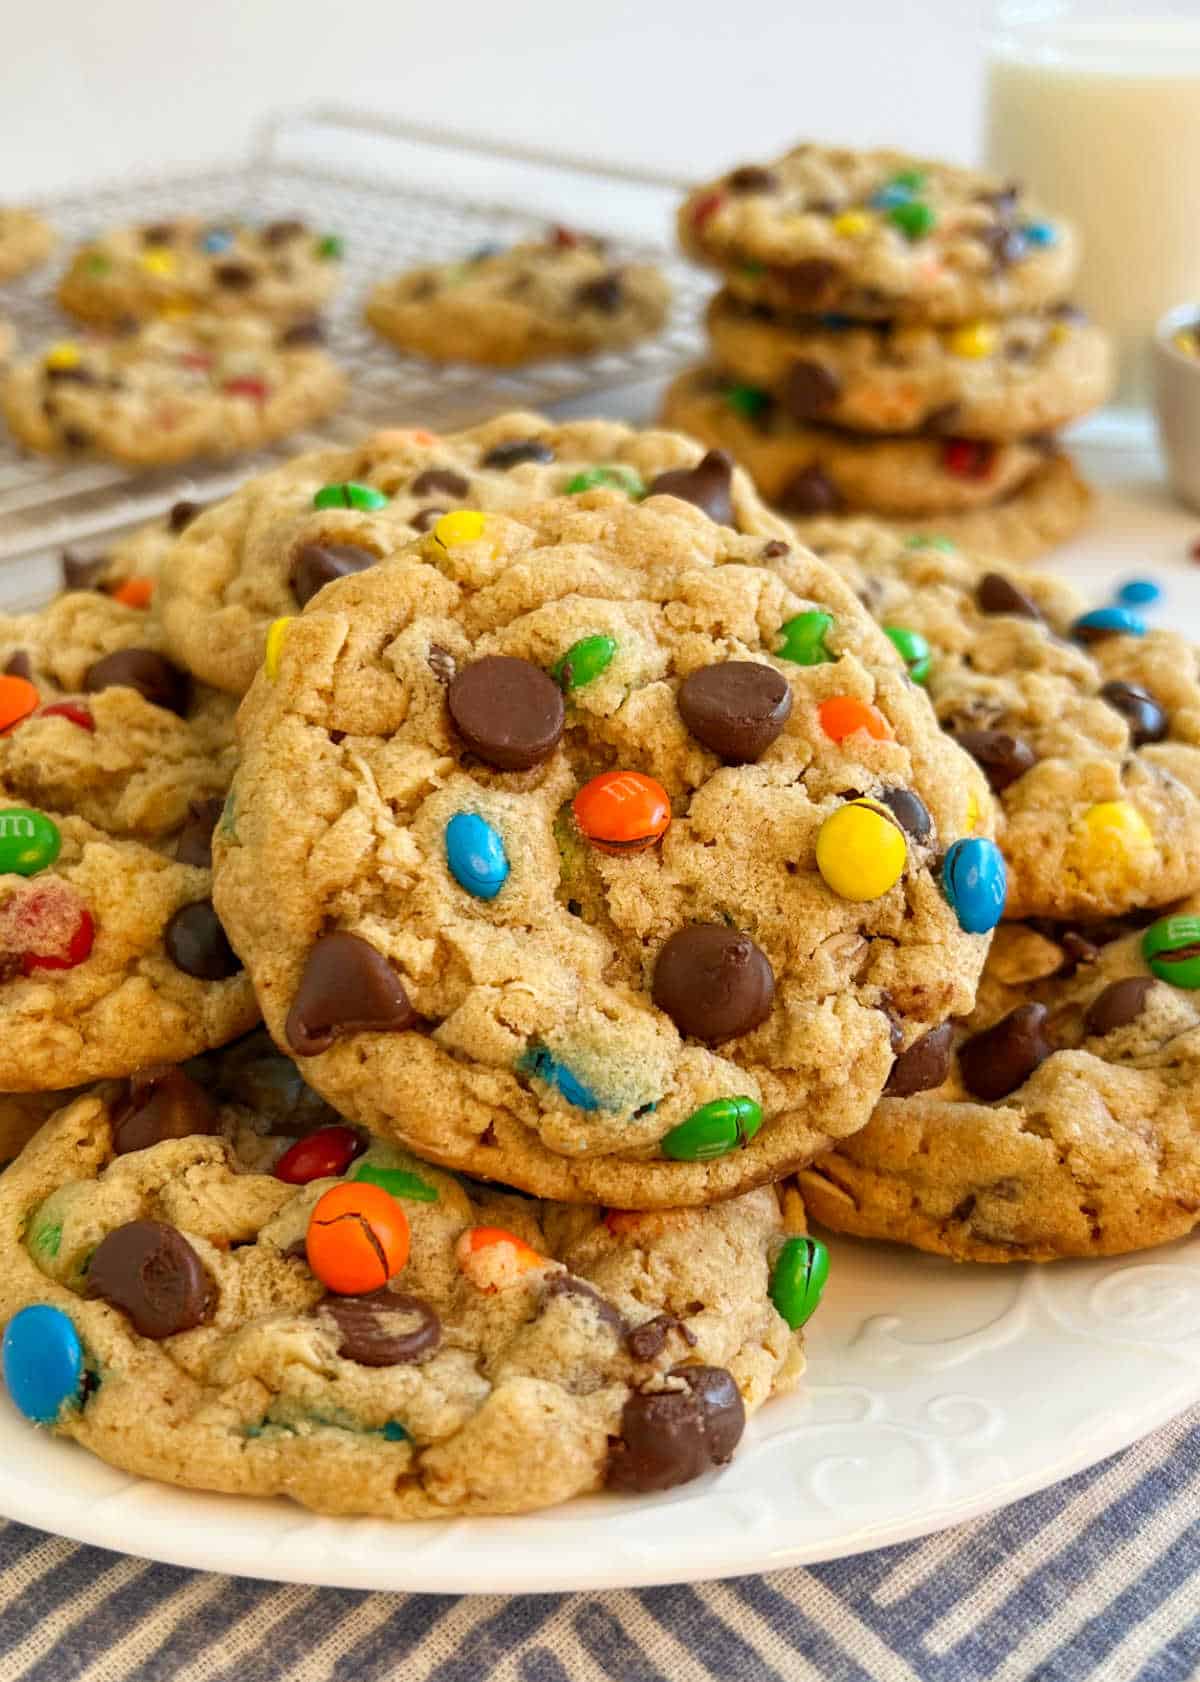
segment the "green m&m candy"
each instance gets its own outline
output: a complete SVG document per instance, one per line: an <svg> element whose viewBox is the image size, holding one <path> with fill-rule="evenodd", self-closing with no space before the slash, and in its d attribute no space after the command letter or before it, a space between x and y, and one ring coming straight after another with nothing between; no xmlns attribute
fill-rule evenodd
<svg viewBox="0 0 1200 1682"><path fill-rule="evenodd" d="M916 200L893 205L887 212L888 220L903 233L908 240L915 241L924 237L930 233L936 224L936 215L929 206Z"/></svg>
<svg viewBox="0 0 1200 1682"><path fill-rule="evenodd" d="M929 674L931 663L931 652L929 643L921 634L903 626L885 626L884 631L904 661L909 677L917 684L923 683Z"/></svg>
<svg viewBox="0 0 1200 1682"><path fill-rule="evenodd" d="M320 258L326 260L340 260L344 255L345 246L344 241L340 236L333 234L326 234L318 239L315 247L316 255Z"/></svg>
<svg viewBox="0 0 1200 1682"><path fill-rule="evenodd" d="M771 1274L769 1290L771 1301L791 1330L796 1331L809 1320L819 1304L828 1278L829 1258L826 1246L815 1238L804 1236L787 1240L780 1250Z"/></svg>
<svg viewBox="0 0 1200 1682"><path fill-rule="evenodd" d="M781 625L780 632L783 640L775 651L777 656L801 665L809 666L833 662L836 657L827 649L824 639L835 623L833 615L822 611L809 611L790 618Z"/></svg>
<svg viewBox="0 0 1200 1682"><path fill-rule="evenodd" d="M956 553L956 546L952 540L944 536L934 534L916 533L907 538L904 546L909 549L918 549L927 548L946 553Z"/></svg>
<svg viewBox="0 0 1200 1682"><path fill-rule="evenodd" d="M771 400L768 392L763 389L744 384L734 384L725 389L724 400L726 404L745 419L753 421L769 406Z"/></svg>
<svg viewBox="0 0 1200 1682"><path fill-rule="evenodd" d="M1174 986L1190 990L1200 988L1200 915L1176 915L1159 919L1148 927L1142 936L1142 953L1154 975Z"/></svg>
<svg viewBox="0 0 1200 1682"><path fill-rule="evenodd" d="M573 690L594 680L607 669L617 651L617 644L613 638L603 634L596 634L579 640L570 647L551 668L551 675L564 691Z"/></svg>
<svg viewBox="0 0 1200 1682"><path fill-rule="evenodd" d="M735 1148L750 1141L762 1125L762 1107L747 1095L712 1100L694 1111L686 1120L663 1137L661 1147L663 1154L672 1160L687 1161L707 1161L724 1155Z"/></svg>
<svg viewBox="0 0 1200 1682"><path fill-rule="evenodd" d="M325 485L313 497L313 506L318 509L351 508L363 511L376 511L387 505L389 498L377 489L355 482L342 482Z"/></svg>
<svg viewBox="0 0 1200 1682"><path fill-rule="evenodd" d="M439 1194L436 1188L416 1174L406 1169L381 1166L366 1161L357 1168L352 1179L378 1186L394 1197L429 1203L439 1202Z"/></svg>
<svg viewBox="0 0 1200 1682"><path fill-rule="evenodd" d="M634 500L639 500L646 495L646 486L640 475L633 469L621 464L614 464L586 469L573 476L565 486L566 494L574 495L598 488L609 488L623 491Z"/></svg>
<svg viewBox="0 0 1200 1682"><path fill-rule="evenodd" d="M30 876L50 866L56 860L61 848L61 834L56 825L40 811L15 807L0 811L0 873L13 873Z"/></svg>

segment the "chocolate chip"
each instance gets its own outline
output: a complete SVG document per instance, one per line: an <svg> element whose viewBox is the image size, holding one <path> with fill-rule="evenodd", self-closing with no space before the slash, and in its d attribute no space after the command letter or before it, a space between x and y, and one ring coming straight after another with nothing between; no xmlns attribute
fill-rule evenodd
<svg viewBox="0 0 1200 1682"><path fill-rule="evenodd" d="M91 370L81 365L80 366L57 368L46 368L45 377L50 383L74 383L85 386L94 386L100 383L99 376Z"/></svg>
<svg viewBox="0 0 1200 1682"><path fill-rule="evenodd" d="M1053 1050L1043 1034L1048 1012L1041 1003L1031 1003L1015 1009L990 1028L975 1034L958 1048L959 1067L965 1087L974 1097L989 1102L1001 1099L1021 1086Z"/></svg>
<svg viewBox="0 0 1200 1682"><path fill-rule="evenodd" d="M502 770L527 770L551 756L562 735L565 718L564 702L558 685L538 667L523 659L506 656L487 656L461 669L448 689L447 699L451 717L467 747L484 762Z"/></svg>
<svg viewBox="0 0 1200 1682"><path fill-rule="evenodd" d="M301 546L294 559L289 578L291 590L300 605L304 606L329 582L375 565L379 558L374 552L359 545L307 543Z"/></svg>
<svg viewBox="0 0 1200 1682"><path fill-rule="evenodd" d="M1000 614L1025 617L1037 621L1042 621L1043 615L1035 602L1002 574L988 571L980 581L976 593L977 604L984 614Z"/></svg>
<svg viewBox="0 0 1200 1682"><path fill-rule="evenodd" d="M212 869L212 836L223 809L223 801L216 797L203 800L194 800L189 803L188 815L176 846L176 861L200 869Z"/></svg>
<svg viewBox="0 0 1200 1682"><path fill-rule="evenodd" d="M60 437L63 444L68 448L81 450L89 446L91 442L91 435L85 430L76 426L66 426L61 429Z"/></svg>
<svg viewBox="0 0 1200 1682"><path fill-rule="evenodd" d="M440 645L432 644L427 655L427 663L440 683L447 685L453 680L457 667L457 663L452 653Z"/></svg>
<svg viewBox="0 0 1200 1682"><path fill-rule="evenodd" d="M103 657L88 668L84 675L83 686L88 693L99 693L111 687L128 687L135 690L149 703L182 716L186 716L192 695L191 676L155 650L126 647Z"/></svg>
<svg viewBox="0 0 1200 1682"><path fill-rule="evenodd" d="M1085 310L1073 303L1065 301L1051 307L1049 314L1059 321L1070 324L1081 325L1087 322L1088 316Z"/></svg>
<svg viewBox="0 0 1200 1682"><path fill-rule="evenodd" d="M790 367L783 382L781 394L782 406L797 420L804 422L819 418L837 402L842 390L841 381L833 371L820 362L808 359L797 359Z"/></svg>
<svg viewBox="0 0 1200 1682"><path fill-rule="evenodd" d="M573 301L576 309L591 309L606 315L616 315L624 300L624 284L619 270L615 270L580 285L574 293Z"/></svg>
<svg viewBox="0 0 1200 1682"><path fill-rule="evenodd" d="M640 1362L649 1362L655 1360L666 1346L668 1336L676 1331L690 1348L698 1341L688 1325L670 1313L661 1313L627 1332L625 1341L627 1350L633 1359Z"/></svg>
<svg viewBox="0 0 1200 1682"><path fill-rule="evenodd" d="M690 734L727 763L740 764L756 761L778 737L792 712L793 699L787 680L773 667L756 661L729 661L703 667L689 674L680 686L676 699L680 715Z"/></svg>
<svg viewBox="0 0 1200 1682"><path fill-rule="evenodd" d="M283 330L279 337L279 345L284 348L296 348L312 345L319 345L325 342L326 335L323 326L319 320L314 319L296 323Z"/></svg>
<svg viewBox="0 0 1200 1682"><path fill-rule="evenodd" d="M719 923L693 923L677 931L665 942L656 961L652 989L653 1003L673 1020L680 1033L714 1045L751 1032L769 1016L774 994L774 973L767 957L748 935Z"/></svg>
<svg viewBox="0 0 1200 1682"><path fill-rule="evenodd" d="M247 265L234 262L228 262L213 265L213 275L218 284L232 291L246 291L255 285L257 277L255 271Z"/></svg>
<svg viewBox="0 0 1200 1682"><path fill-rule="evenodd" d="M555 453L551 446L539 439L528 438L507 441L492 448L482 459L481 466L506 471L522 463L531 462L544 464L555 461Z"/></svg>
<svg viewBox="0 0 1200 1682"><path fill-rule="evenodd" d="M432 528L436 523L448 510L435 506L425 508L418 511L411 516L408 522L415 531L422 533Z"/></svg>
<svg viewBox="0 0 1200 1682"><path fill-rule="evenodd" d="M778 186L778 177L770 170L761 166L740 166L732 171L726 178L726 184L731 191L741 194L760 193L772 191Z"/></svg>
<svg viewBox="0 0 1200 1682"><path fill-rule="evenodd" d="M887 808L905 833L919 843L926 843L931 840L934 828L932 818L924 804L911 790L896 786L884 786L875 798Z"/></svg>
<svg viewBox="0 0 1200 1682"><path fill-rule="evenodd" d="M176 230L174 224L168 222L146 225L142 230L142 240L144 245L150 246L170 243L174 236Z"/></svg>
<svg viewBox="0 0 1200 1682"><path fill-rule="evenodd" d="M841 493L819 464L812 464L795 475L783 489L778 499L779 507L796 515L817 515L836 512L842 507Z"/></svg>
<svg viewBox="0 0 1200 1682"><path fill-rule="evenodd" d="M386 958L365 940L344 930L321 936L311 948L285 1023L285 1038L298 1056L313 1056L328 1050L336 1038L361 1032L394 1032L412 1029L419 1020L400 979Z"/></svg>
<svg viewBox="0 0 1200 1682"><path fill-rule="evenodd" d="M93 1253L88 1266L87 1294L125 1312L139 1336L159 1340L200 1326L212 1317L218 1291L191 1244L175 1227L156 1220L133 1220L107 1233Z"/></svg>
<svg viewBox="0 0 1200 1682"><path fill-rule="evenodd" d="M620 1439L610 1449L606 1480L610 1487L632 1492L663 1491L693 1480L714 1465L729 1461L744 1430L745 1412L741 1396L731 1375L722 1368L699 1367L674 1368L671 1377L682 1380L686 1388L634 1394L627 1399L622 1414Z"/></svg>
<svg viewBox="0 0 1200 1682"><path fill-rule="evenodd" d="M1100 696L1126 720L1133 747L1161 741L1168 733L1168 719L1165 711L1143 686L1120 680L1112 680L1102 685Z"/></svg>
<svg viewBox="0 0 1200 1682"><path fill-rule="evenodd" d="M981 191L975 195L975 202L988 204L995 208L998 213L1009 215L1016 207L1021 191L1020 183L1010 181L999 188Z"/></svg>
<svg viewBox="0 0 1200 1682"><path fill-rule="evenodd" d="M1005 222L998 222L973 231L974 237L988 250L995 271L1003 270L1021 259L1026 253L1026 241L1019 229Z"/></svg>
<svg viewBox="0 0 1200 1682"><path fill-rule="evenodd" d="M776 539L769 541L764 547L761 553L764 560L780 558L790 553L790 546L782 540Z"/></svg>
<svg viewBox="0 0 1200 1682"><path fill-rule="evenodd" d="M809 258L773 272L782 280L793 303L806 309L821 309L837 295L841 274L841 267L829 259Z"/></svg>
<svg viewBox="0 0 1200 1682"><path fill-rule="evenodd" d="M939 434L953 434L955 425L961 418L962 404L956 401L951 401L938 406L927 412L924 423L926 431Z"/></svg>
<svg viewBox="0 0 1200 1682"><path fill-rule="evenodd" d="M470 483L467 477L451 469L429 468L414 477L409 487L410 493L415 496L434 494L443 494L453 499L461 499L469 493Z"/></svg>
<svg viewBox="0 0 1200 1682"><path fill-rule="evenodd" d="M328 1296L317 1304L313 1314L332 1318L339 1332L338 1356L363 1366L377 1368L413 1363L440 1344L442 1332L439 1316L422 1298L384 1288L358 1296Z"/></svg>
<svg viewBox="0 0 1200 1682"><path fill-rule="evenodd" d="M79 557L68 548L61 552L60 565L64 590L91 590L98 587L98 583L109 565L109 558L107 554L91 557Z"/></svg>
<svg viewBox="0 0 1200 1682"><path fill-rule="evenodd" d="M1066 930L1061 937L1061 944L1064 957L1059 973L1068 977L1074 974L1081 965L1095 962L1099 955L1103 943L1099 944L1076 930Z"/></svg>
<svg viewBox="0 0 1200 1682"><path fill-rule="evenodd" d="M657 475L648 488L648 495L671 495L698 507L716 523L732 527L736 523L731 494L733 458L724 450L709 450L695 467L670 470Z"/></svg>
<svg viewBox="0 0 1200 1682"><path fill-rule="evenodd" d="M558 1298L571 1298L588 1303L602 1324L612 1331L618 1340L624 1339L627 1329L625 1318L618 1309L590 1283L569 1272L563 1272L550 1276L543 1291L543 1304Z"/></svg>
<svg viewBox="0 0 1200 1682"><path fill-rule="evenodd" d="M925 1033L895 1059L884 1090L886 1094L900 1098L942 1085L949 1071L954 1026L947 1021Z"/></svg>
<svg viewBox="0 0 1200 1682"><path fill-rule="evenodd" d="M164 942L168 955L181 971L198 979L217 982L239 973L243 966L231 946L210 900L200 900L181 907L169 920L164 930Z"/></svg>
<svg viewBox="0 0 1200 1682"><path fill-rule="evenodd" d="M26 650L17 650L9 658L4 667L5 675L20 677L31 681L33 677L33 667L31 658Z"/></svg>
<svg viewBox="0 0 1200 1682"><path fill-rule="evenodd" d="M169 530L173 534L178 535L190 524L203 509L204 504L192 500L182 499L173 504L167 517Z"/></svg>
<svg viewBox="0 0 1200 1682"><path fill-rule="evenodd" d="M262 242L271 247L281 245L301 236L307 231L305 223L301 219L292 218L275 220L269 223L261 230Z"/></svg>
<svg viewBox="0 0 1200 1682"><path fill-rule="evenodd" d="M1088 1035L1100 1037L1126 1026L1136 1020L1145 1007L1147 997L1154 986L1153 978L1146 977L1128 977L1109 984L1090 1004L1084 1018L1085 1031Z"/></svg>
<svg viewBox="0 0 1200 1682"><path fill-rule="evenodd" d="M218 1126L218 1111L213 1101L200 1085L174 1064L149 1065L129 1076L127 1093L113 1108L110 1122L114 1154L121 1155L148 1148L165 1140L215 1134Z"/></svg>
<svg viewBox="0 0 1200 1682"><path fill-rule="evenodd" d="M954 731L954 738L976 761L984 770L992 791L999 793L1021 777L1037 762L1034 752L1024 740L1001 730L989 729L968 729Z"/></svg>

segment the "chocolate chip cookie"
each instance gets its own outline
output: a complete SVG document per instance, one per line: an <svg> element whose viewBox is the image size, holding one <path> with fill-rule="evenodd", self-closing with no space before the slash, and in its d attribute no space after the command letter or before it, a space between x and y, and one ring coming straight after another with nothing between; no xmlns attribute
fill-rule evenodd
<svg viewBox="0 0 1200 1682"><path fill-rule="evenodd" d="M56 235L49 225L33 211L24 208L0 206L0 281L13 278L42 263L48 256L56 241Z"/></svg>
<svg viewBox="0 0 1200 1682"><path fill-rule="evenodd" d="M650 264L615 261L599 239L558 227L542 242L528 242L509 248L485 247L460 262L422 267L378 283L367 298L366 319L375 330L399 348L442 362L463 361L502 366L623 348L658 332L666 320L671 293L662 274Z"/></svg>
<svg viewBox="0 0 1200 1682"><path fill-rule="evenodd" d="M327 305L339 285L343 242L338 234L312 230L300 219L287 218L252 227L235 219L209 221L191 216L144 225L113 228L77 250L58 288L58 302L69 313L91 323L118 324L127 319L163 316L179 320L198 310L223 316L250 315L299 324L312 318Z"/></svg>
<svg viewBox="0 0 1200 1682"><path fill-rule="evenodd" d="M1146 927L1074 929L1053 925L1006 925L997 932L974 1013L965 1024L944 1028L898 1060L885 1096L867 1127L801 1176L810 1213L837 1231L895 1240L962 1260L991 1261L1109 1255L1144 1249L1187 1235L1200 1219L1200 904L1195 899Z"/></svg>
<svg viewBox="0 0 1200 1682"><path fill-rule="evenodd" d="M56 1089L128 1071L160 1057L179 1058L232 1038L255 1023L257 1010L250 984L225 940L211 903L210 838L231 773L234 754L231 699L197 685L165 656L153 615L98 593L64 594L42 613L0 617L0 1059L0 1090Z"/></svg>
<svg viewBox="0 0 1200 1682"><path fill-rule="evenodd" d="M3 387L3 411L10 429L28 447L48 454L98 453L135 467L174 464L201 457L222 457L250 450L301 428L337 409L345 397L345 376L318 343L319 330L311 323L282 328L266 321L210 315L179 321L151 321L122 330L61 341L13 367Z"/></svg>
<svg viewBox="0 0 1200 1682"><path fill-rule="evenodd" d="M988 778L996 805L997 838L1008 862L1007 917L1106 918L1172 901L1200 887L1200 659L1194 646L1173 631L1146 630L1128 610L1089 612L1076 591L1059 579L1029 572L1005 573L932 541L905 544L869 521L828 523L810 528L810 541L902 644L916 638L923 666L920 676L941 724L977 759Z"/></svg>
<svg viewBox="0 0 1200 1682"><path fill-rule="evenodd" d="M121 1086L100 1088L54 1116L0 1181L0 1300L10 1392L23 1413L130 1473L192 1488L251 1495L284 1494L315 1511L406 1519L530 1511L606 1487L624 1493L665 1491L731 1460L749 1412L798 1381L804 1364L799 1326L818 1298L824 1251L805 1237L795 1190L760 1189L710 1209L645 1214L543 1203L456 1178L338 1123L289 1141L244 1105L220 1105L181 1070L160 1066ZM328 1279L365 1258L365 1272L332 1288ZM808 1271L804 1297L780 1287Z"/></svg>
<svg viewBox="0 0 1200 1682"><path fill-rule="evenodd" d="M445 438L420 429L380 431L352 450L328 450L300 456L281 469L252 480L190 525L162 570L161 613L171 649L198 677L236 694L245 692L261 662L271 620L295 611L329 580L385 559L451 509L507 509L543 497L607 486L634 500L649 494L671 494L689 500L717 520L748 532L787 540L788 526L765 510L746 476L726 458L667 431L636 431L612 421L551 423L536 415L514 412Z"/></svg>
<svg viewBox="0 0 1200 1682"><path fill-rule="evenodd" d="M867 434L911 433L919 430L991 441L1017 440L1055 430L1103 403L1111 384L1111 358L1108 337L1071 306L994 321L978 321L940 328L923 323L864 323L837 316L788 319L722 291L711 302L706 320L714 362L737 383L742 409L766 398L788 418L806 426L817 422Z"/></svg>
<svg viewBox="0 0 1200 1682"><path fill-rule="evenodd" d="M841 313L859 319L957 323L1036 310L1065 298L1077 267L1076 241L1069 223L1048 216L1014 184L976 171L918 159L896 151L854 151L803 143L768 165L744 165L694 189L679 209L679 240L690 256L721 271L726 287L740 298L789 314Z"/></svg>
<svg viewBox="0 0 1200 1682"><path fill-rule="evenodd" d="M910 520L986 507L1019 491L1045 460L1048 447L1038 441L985 442L960 437L910 436L869 437L798 422L769 392L735 382L715 368L701 367L685 371L670 384L663 402L662 420L711 446L726 449L746 468L763 496L783 512L801 517L843 511L877 512Z"/></svg>
<svg viewBox="0 0 1200 1682"><path fill-rule="evenodd" d="M776 1177L865 1120L898 1049L966 1007L1004 894L997 851L979 828L987 789L980 769L940 730L892 648L845 586L805 552L722 528L684 500L597 489L495 514L455 511L385 563L337 580L269 635L265 663L238 715L242 757L215 850L217 910L254 980L271 1034L301 1059L306 1079L343 1113L439 1162L555 1197L638 1208L710 1201Z"/></svg>

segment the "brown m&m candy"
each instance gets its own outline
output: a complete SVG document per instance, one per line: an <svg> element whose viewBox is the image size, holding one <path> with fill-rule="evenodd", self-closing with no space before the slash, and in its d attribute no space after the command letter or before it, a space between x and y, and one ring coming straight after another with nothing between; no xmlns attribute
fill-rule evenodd
<svg viewBox="0 0 1200 1682"><path fill-rule="evenodd" d="M523 659L506 656L487 656L461 669L448 687L447 699L451 717L466 746L484 762L504 771L528 770L551 756L561 737L565 719L564 701L558 685L538 667Z"/></svg>
<svg viewBox="0 0 1200 1682"><path fill-rule="evenodd" d="M606 1480L610 1487L633 1492L663 1491L686 1483L731 1459L745 1427L745 1408L736 1384L729 1372L720 1367L684 1366L673 1368L667 1378L676 1388L636 1393L628 1398L622 1413L620 1439L611 1447Z"/></svg>
<svg viewBox="0 0 1200 1682"><path fill-rule="evenodd" d="M991 1027L976 1034L962 1044L958 1053L960 1070L964 1084L972 1096L988 1102L999 1100L1020 1087L1054 1050L1045 1037L1046 1007L1039 1003L1031 1003L1017 1008Z"/></svg>
<svg viewBox="0 0 1200 1682"><path fill-rule="evenodd" d="M666 471L658 475L649 485L647 495L670 495L690 503L699 508L718 524L732 527L736 523L731 494L733 459L725 450L710 450L693 469L682 468Z"/></svg>
<svg viewBox="0 0 1200 1682"><path fill-rule="evenodd" d="M298 1056L313 1056L328 1050L336 1038L359 1032L395 1032L413 1028L419 1019L395 970L382 954L360 937L344 930L320 937L312 946L286 1021L285 1034L291 1048Z"/></svg>
<svg viewBox="0 0 1200 1682"><path fill-rule="evenodd" d="M158 1340L192 1329L210 1320L216 1301L216 1289L192 1245L176 1228L157 1220L135 1220L111 1231L98 1245L89 1262L87 1280L88 1296L100 1298L126 1313L139 1335Z"/></svg>
<svg viewBox="0 0 1200 1682"><path fill-rule="evenodd" d="M652 991L653 1003L670 1017L681 1033L714 1045L749 1032L767 1018L774 998L774 975L767 957L748 935L720 924L696 923L675 932L661 949L655 968Z"/></svg>
<svg viewBox="0 0 1200 1682"><path fill-rule="evenodd" d="M780 735L792 711L792 694L786 679L772 666L752 661L729 661L701 668L684 679L677 694L678 711L691 734L728 764L755 762Z"/></svg>
<svg viewBox="0 0 1200 1682"><path fill-rule="evenodd" d="M338 1355L367 1367L384 1367L415 1362L423 1355L437 1347L441 1340L441 1321L433 1308L419 1297L392 1291L386 1287L361 1295L331 1296L321 1301L313 1312L333 1319L339 1335Z"/></svg>

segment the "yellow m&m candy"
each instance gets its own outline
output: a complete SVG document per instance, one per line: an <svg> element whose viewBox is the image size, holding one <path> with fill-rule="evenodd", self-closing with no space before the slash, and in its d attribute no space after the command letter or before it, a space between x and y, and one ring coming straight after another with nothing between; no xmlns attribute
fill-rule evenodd
<svg viewBox="0 0 1200 1682"><path fill-rule="evenodd" d="M867 799L855 799L838 808L822 824L816 841L816 862L822 878L836 895L850 901L868 901L882 896L902 877L908 853L903 833L881 805Z"/></svg>
<svg viewBox="0 0 1200 1682"><path fill-rule="evenodd" d="M1067 861L1083 877L1107 875L1118 869L1122 874L1134 873L1148 866L1155 851L1154 837L1148 825L1136 807L1126 800L1099 802L1086 810L1074 826Z"/></svg>
<svg viewBox="0 0 1200 1682"><path fill-rule="evenodd" d="M995 353L997 339L995 330L989 323L979 322L960 326L949 335L949 347L953 355L970 359L983 359Z"/></svg>
<svg viewBox="0 0 1200 1682"><path fill-rule="evenodd" d="M831 224L833 232L842 237L855 239L865 237L870 231L874 223L874 218L866 212L855 210L848 210L834 217Z"/></svg>
<svg viewBox="0 0 1200 1682"><path fill-rule="evenodd" d="M458 510L444 515L434 524L433 536L445 547L477 541L483 535L486 522L483 513L470 510Z"/></svg>
<svg viewBox="0 0 1200 1682"><path fill-rule="evenodd" d="M66 370L75 368L79 365L81 358L80 348L75 342L64 340L55 344L46 352L43 360L46 368L54 370Z"/></svg>
<svg viewBox="0 0 1200 1682"><path fill-rule="evenodd" d="M174 272L176 265L175 255L170 251L154 248L141 253L139 257L140 264L148 273L158 276L168 276Z"/></svg>
<svg viewBox="0 0 1200 1682"><path fill-rule="evenodd" d="M267 676L272 682L278 679L284 641L293 616L283 616L275 620L268 629L265 648L265 668Z"/></svg>

